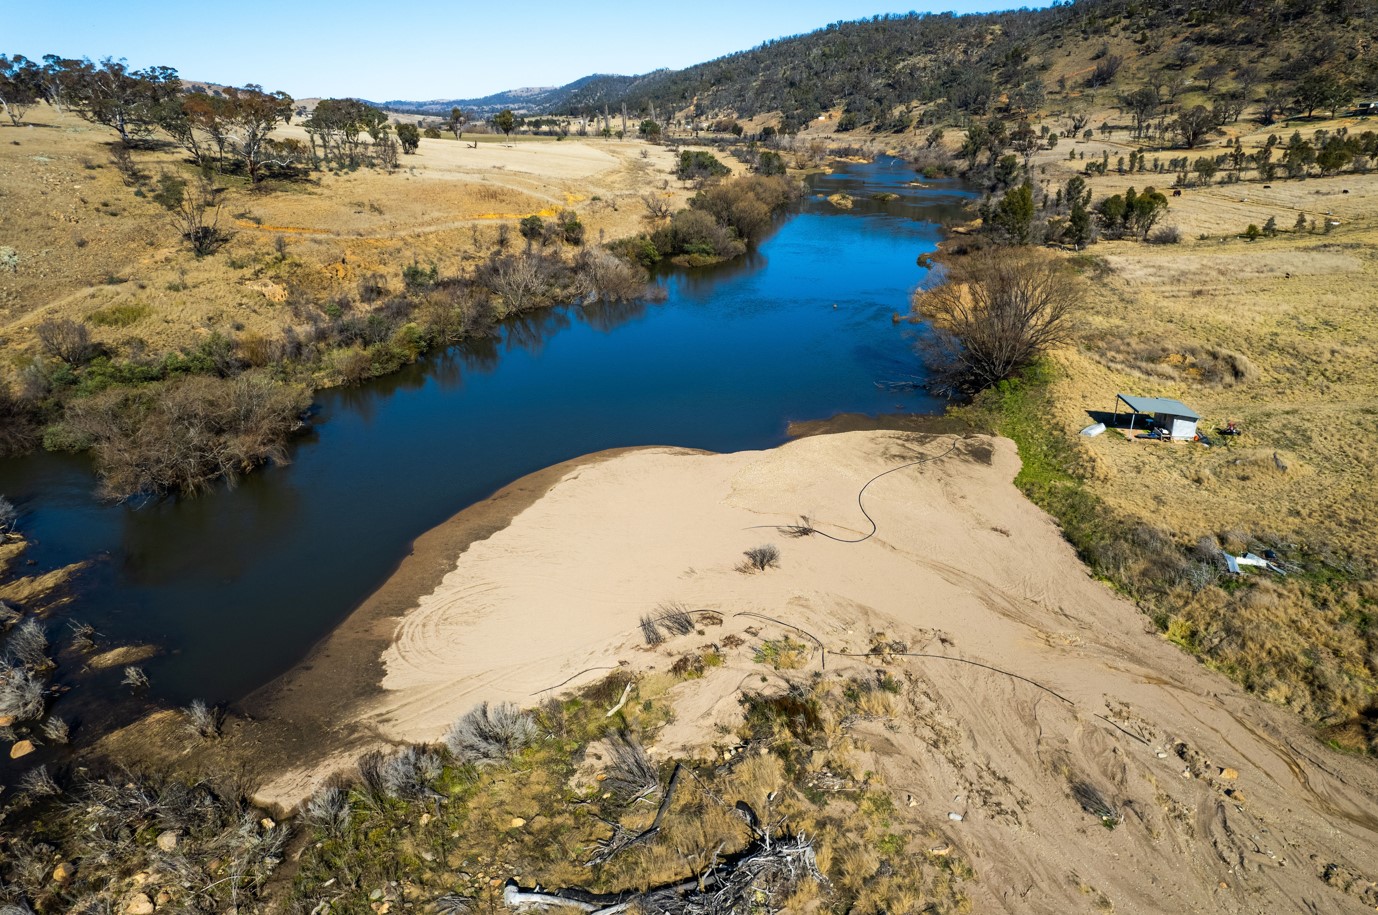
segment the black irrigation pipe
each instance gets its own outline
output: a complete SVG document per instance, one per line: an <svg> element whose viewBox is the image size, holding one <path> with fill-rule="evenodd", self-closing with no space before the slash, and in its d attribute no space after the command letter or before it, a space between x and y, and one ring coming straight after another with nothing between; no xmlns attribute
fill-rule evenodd
<svg viewBox="0 0 1378 915"><path fill-rule="evenodd" d="M733 614L734 617L747 616L771 622L794 630L811 639L819 648L822 661L822 669L826 671L826 658L828 651L820 639L801 628L774 618L752 612L743 611Z"/></svg>
<svg viewBox="0 0 1378 915"><path fill-rule="evenodd" d="M1025 682L1051 695L1074 708L1076 703L1053 690L1026 677L980 662L967 659L932 653L919 653L887 652L888 655L943 660L966 664L979 667L988 670ZM856 653L832 652L840 656L859 658L874 658L878 655L867 653Z"/></svg>
<svg viewBox="0 0 1378 915"><path fill-rule="evenodd" d="M1096 713L1095 717L1109 724L1125 735L1147 746L1150 745L1149 741L1141 736L1134 733L1121 726L1112 720Z"/></svg>
<svg viewBox="0 0 1378 915"><path fill-rule="evenodd" d="M952 453L962 439L958 436L954 436L953 441L947 450L939 454L908 462L889 469L878 474L866 482L857 493L857 501L859 509L871 526L871 531L858 539L850 539L838 537L819 530L810 524L802 526L778 525L758 525L747 529L772 528L779 530L792 529L798 531L807 531L807 534L816 534L839 543L855 544L867 541L877 533L878 527L875 521L865 508L862 497L869 486L883 477L892 473L940 459Z"/></svg>
<svg viewBox="0 0 1378 915"><path fill-rule="evenodd" d="M862 499L865 492L870 485L886 475L943 458L952 453L961 440L961 436L954 436L952 443L947 450L939 454L902 464L884 471L867 481L860 489L857 496L858 507L871 525L871 532L858 539L843 539L810 527L808 533L816 533L826 538L842 543L861 543L875 535L878 530L877 524L865 509ZM826 658L828 651L821 641L815 636L800 628L776 619L759 614L740 611L733 616L750 616L791 628L810 638L820 648L822 667L826 671ZM533 696L553 690L565 685L585 673L600 670L612 670L617 668L611 667L593 667L575 674L558 684L531 694ZM716 611L701 609L695 610L684 610L690 614L701 613L722 616ZM782 525L759 525L755 528L771 527L778 530L788 526ZM654 619L659 623L670 614Z"/></svg>
<svg viewBox="0 0 1378 915"><path fill-rule="evenodd" d="M586 673L603 670L617 670L618 666L606 666L602 667L592 667L578 672L572 675L562 682L551 687L545 688L529 695L536 696L541 694L561 687Z"/></svg>

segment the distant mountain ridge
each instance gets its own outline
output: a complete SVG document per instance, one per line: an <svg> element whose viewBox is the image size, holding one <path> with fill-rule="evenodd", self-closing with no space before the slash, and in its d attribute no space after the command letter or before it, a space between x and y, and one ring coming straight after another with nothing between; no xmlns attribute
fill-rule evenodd
<svg viewBox="0 0 1378 915"><path fill-rule="evenodd" d="M423 100L391 100L374 104L391 111L437 116L448 116L452 108L458 107L479 116L489 115L508 108L517 114L543 113L565 107L573 97L592 98L602 95L593 88L606 86L615 92L637 78L607 74L593 74L562 86L552 87L524 87L506 90L485 97Z"/></svg>

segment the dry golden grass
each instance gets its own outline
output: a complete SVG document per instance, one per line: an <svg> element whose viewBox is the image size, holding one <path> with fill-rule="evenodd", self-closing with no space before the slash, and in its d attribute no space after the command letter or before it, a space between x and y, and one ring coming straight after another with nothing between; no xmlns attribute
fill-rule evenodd
<svg viewBox="0 0 1378 915"><path fill-rule="evenodd" d="M1378 487L1373 470L1378 441L1378 330L1372 321L1378 283L1378 174L1339 176L1187 189L1174 199L1163 223L1181 228L1181 244L1156 246L1127 241L1102 242L1072 257L1091 281L1080 344L1056 354L1049 396L1036 419L1073 450L1072 464L1095 508L1076 503L1071 534L1100 572L1143 598L1168 638L1259 694L1327 727L1322 735L1355 750L1373 750L1378 655L1369 625L1378 557ZM1076 431L1112 412L1118 392L1180 399L1201 413L1200 430L1214 443L1161 443L1111 432L1096 438L1079 438ZM1272 547L1304 559L1301 575L1269 582L1269 573L1248 573L1242 583L1218 576L1217 546L1235 554ZM1170 175L1112 175L1092 179L1097 199L1130 186L1169 185ZM1040 154L1034 168L1058 187L1079 168L1062 149ZM1272 215L1281 232L1251 243L1237 236L1249 222L1261 226ZM1293 231L1299 212L1323 225L1328 212L1337 223L1329 232ZM1232 420L1245 430L1237 439L1216 433ZM1267 133L1253 132L1244 145L1260 144Z"/></svg>
<svg viewBox="0 0 1378 915"><path fill-rule="evenodd" d="M1216 446L1150 444L1111 434L1079 441L1091 476L1089 487L1117 510L1167 529L1186 541L1232 529L1273 533L1378 560L1378 484L1372 471L1378 439L1378 329L1373 322L1374 290L1378 288L1378 174L1344 176L1246 183L1189 188L1173 199L1163 223L1181 229L1181 244L1157 246L1128 241L1100 242L1078 258L1092 280L1084 343L1060 354L1054 422L1069 434L1093 421L1086 411L1112 411L1117 392L1179 398L1202 414L1201 430L1214 438ZM1170 174L1115 175L1114 161L1137 145L1099 140L1074 144L1090 160L1110 149L1112 173L1089 180L1097 199L1132 186L1170 186ZM1084 164L1067 160L1067 142L1034 158L1034 169L1056 188ZM1214 145L1239 135L1248 151L1263 144L1268 134L1291 135L1282 124L1264 129L1242 120ZM1251 223L1262 226L1271 215L1282 232L1275 238L1249 242L1237 236ZM1291 232L1299 213L1323 226L1327 214L1340 223L1329 234ZM1373 129L1372 123L1343 118L1301 126L1304 136L1317 128ZM1147 158L1211 154L1219 149L1150 151ZM1237 442L1213 434L1231 420L1247 432ZM1115 113L1105 110L1092 119L1118 121Z"/></svg>
<svg viewBox="0 0 1378 915"><path fill-rule="evenodd" d="M127 185L110 160L111 132L41 106L29 112L29 127L0 129L0 244L15 248L20 260L17 272L0 272L0 378L11 376L37 353L33 326L53 316L88 322L95 339L123 351L135 346L154 353L191 345L213 332L275 339L294 322L286 301L294 294L317 302L357 293L359 280L377 273L389 289L400 290L403 266L436 264L443 276L463 274L494 248L502 224L517 244L516 222L525 216L574 209L585 226L589 243L631 235L642 228L642 193L655 192L681 207L691 192L672 177L673 156L668 150L634 141L538 138L508 145L485 139L476 149L450 140L423 140L418 156L404 156L396 174L372 170L313 176L314 180L253 193L238 179L228 179L220 225L234 234L215 255L198 259L189 252L162 208ZM133 152L137 167L148 177L189 168L176 148Z"/></svg>
<svg viewBox="0 0 1378 915"><path fill-rule="evenodd" d="M1207 242L1180 249L1106 244L1108 273L1094 285L1087 347L1060 355L1064 373L1056 388L1060 421L1070 432L1091 421L1085 410L1112 410L1117 392L1177 397L1202 413L1201 431L1214 437L1215 446L1159 445L1108 435L1082 443L1096 472L1091 487L1118 509L1168 528L1187 539L1236 527L1329 542L1347 552L1378 559L1372 533L1378 526L1372 456L1377 445L1378 331L1372 321L1372 291L1378 287L1378 229L1355 226L1326 236L1285 236L1252 244ZM1305 262L1310 271L1279 275L1251 271L1248 263ZM1213 350L1240 371L1200 370ZM1236 440L1213 435L1230 420L1240 423L1246 434ZM1146 343L1148 360L1122 358ZM1185 357L1196 347L1203 351L1200 357Z"/></svg>

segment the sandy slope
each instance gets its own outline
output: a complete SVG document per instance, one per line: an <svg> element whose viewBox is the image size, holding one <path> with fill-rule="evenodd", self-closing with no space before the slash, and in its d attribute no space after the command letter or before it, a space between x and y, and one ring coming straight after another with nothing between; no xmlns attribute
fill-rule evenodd
<svg viewBox="0 0 1378 915"><path fill-rule="evenodd" d="M674 654L705 641L692 633L653 652L642 647L637 619L666 600L720 612L727 622L706 637L740 633L749 641L707 678L677 686L679 718L658 740L661 751L693 751L721 738L711 724L735 720L738 688L770 670L752 662L752 647L789 630L745 613L763 614L805 629L827 647L826 676L870 664L837 653L866 651L877 630L938 658L895 659L889 668L908 682L904 715L858 725L873 767L898 792L897 809L915 831L953 844L976 868L975 911L1261 912L1371 910L1378 900L1371 878L1378 852L1378 780L1370 763L1327 751L1293 718L1248 696L1153 635L1136 609L1090 578L1050 521L1010 485L1019 461L1008 440L857 432L800 439L773 451L712 455L669 449L640 450L577 466L502 530L467 547L438 587L402 618L384 661L383 689L354 722L356 731L389 741L437 739L452 720L482 698L527 702L572 677L576 685L621 662L664 669ZM899 463L950 451L940 459L881 478L865 495L880 532L862 544L784 537L769 527L807 515L822 529L845 539L867 532L855 500L860 484ZM1124 817L1120 827L1108 831L1072 798L1072 783L1089 784ZM735 570L744 549L769 541L781 547L781 567L756 575ZM288 772L264 793L281 802L323 776L326 766ZM811 676L825 660L816 652L807 671L772 676Z"/></svg>

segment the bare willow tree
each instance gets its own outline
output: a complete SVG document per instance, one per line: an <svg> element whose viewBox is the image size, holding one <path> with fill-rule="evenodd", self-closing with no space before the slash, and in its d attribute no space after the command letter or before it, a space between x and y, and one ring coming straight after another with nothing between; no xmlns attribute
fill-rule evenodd
<svg viewBox="0 0 1378 915"><path fill-rule="evenodd" d="M98 463L102 495L121 500L141 494L192 493L206 489L221 478L230 481L262 463L288 461L286 441L303 424L302 416L310 403L310 393L302 386L280 382L265 373L248 372L228 379L199 376L135 388L117 388L82 399L69 408L65 421L73 433L91 442Z"/></svg>
<svg viewBox="0 0 1378 915"><path fill-rule="evenodd" d="M1052 347L1069 341L1074 334L1080 298L1079 281L1070 268L1047 253L1032 248L998 248L946 260L947 276L942 284L916 293L912 304L916 316L928 322L932 332L925 346L925 358L934 376L934 386L948 394L973 393L1011 377Z"/></svg>

